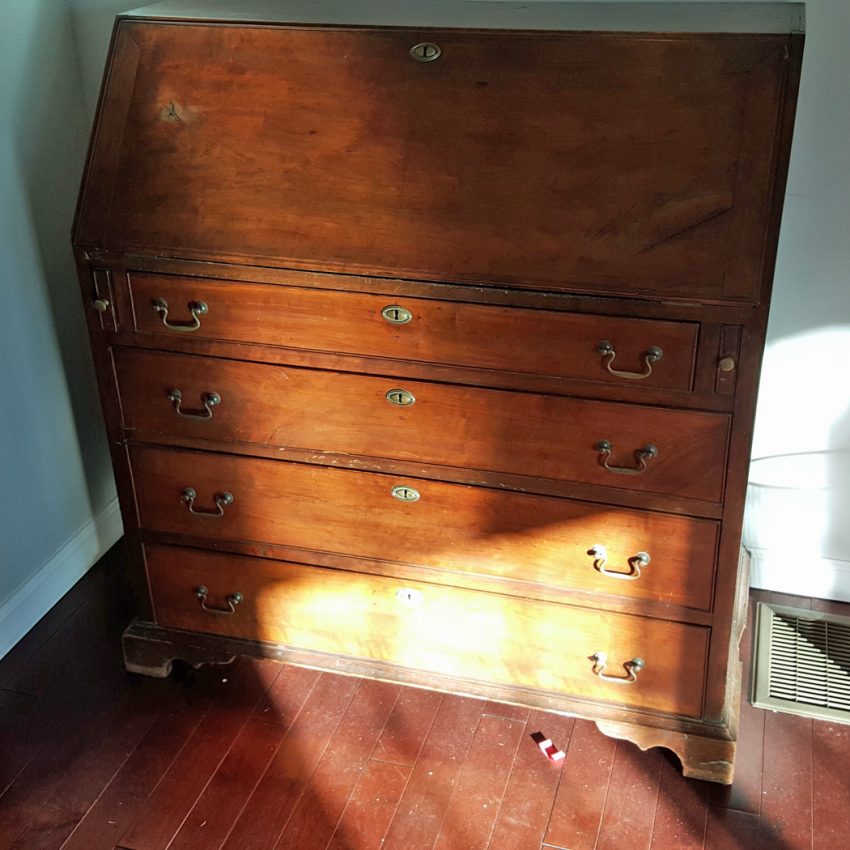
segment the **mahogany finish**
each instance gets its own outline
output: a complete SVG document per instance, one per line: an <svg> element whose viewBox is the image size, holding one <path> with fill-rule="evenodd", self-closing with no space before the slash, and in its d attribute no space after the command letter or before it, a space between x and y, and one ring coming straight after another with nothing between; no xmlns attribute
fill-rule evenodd
<svg viewBox="0 0 850 850"><path fill-rule="evenodd" d="M286 646L309 646L313 651L371 660L457 678L459 690L464 679L574 694L578 698L615 703L692 717L700 716L708 630L703 628L427 584L258 559L148 545L146 555L157 622L166 627L255 639ZM636 657L649 659L634 683L612 682L587 673L595 666L590 657L601 650L611 658L604 675L626 679L622 664ZM237 591L243 595L233 614L227 613L227 597ZM205 611L195 594L199 585L209 589Z"/></svg>
<svg viewBox="0 0 850 850"><path fill-rule="evenodd" d="M735 31L730 10L721 33L659 27L657 32L535 31L536 3L522 7L530 25L518 31L327 25L313 2L314 23L164 18L142 12L117 21L73 237L117 476L139 617L124 634L128 669L163 676L178 657L197 665L252 654L580 715L621 739L675 750L687 775L729 783L734 769L746 570L738 561L750 439L802 50L802 36L782 27ZM291 840L306 848L316 810L287 797L287 767L275 761L224 846L273 846L292 817ZM465 841L438 824L473 795L432 805L428 827L394 819L385 835L388 847ZM481 712L462 699L433 724L458 726L434 753L472 746L472 772L484 757L471 741ZM648 801L664 774L659 756L647 784L635 780L635 751L611 776L611 787ZM256 776L264 767L249 754L276 742L252 724L232 763ZM604 816L599 846L616 847L652 825ZM210 788L197 817L217 829L227 783ZM398 805L417 807L430 781L414 766ZM355 711L342 748L363 766ZM275 804L271 837L253 815ZM487 721L498 740L514 741L512 727ZM352 791L341 776L333 817ZM588 658L608 652L606 669Z"/></svg>
<svg viewBox="0 0 850 850"><path fill-rule="evenodd" d="M657 600L709 611L711 606L717 523L656 513L631 511L561 499L341 469L321 469L310 465L139 447L131 450L141 526L145 531L177 534L206 539L209 545L237 541L258 541L303 550L301 556L310 561L312 552L330 552L381 562L429 567L434 580L451 584L459 573L466 573L484 589L507 589L507 584L520 585L518 592L546 597L562 589ZM195 510L215 510L214 495L229 491L234 499L221 516L191 513L182 495L187 486L199 493ZM394 485L415 488L421 499L404 503L391 495ZM606 548L606 564L591 550L600 544ZM636 556L643 551L651 558L642 568ZM640 576L631 580L603 574L603 568L612 574ZM488 576L502 581L501 588L488 581Z"/></svg>
<svg viewBox="0 0 850 850"><path fill-rule="evenodd" d="M431 31L427 38L442 45L438 62L412 62L408 50L423 37L421 30L195 26L127 20L119 28L111 73L134 76L112 108L123 138L134 141L116 152L97 145L90 168L101 178L88 191L77 231L77 243L106 250L181 257L224 256L262 264L541 288L719 301L760 301L773 163L787 49L787 36L584 34Z"/></svg>
<svg viewBox="0 0 850 850"><path fill-rule="evenodd" d="M513 393L320 371L119 350L115 354L125 427L138 439L170 432L190 441L194 439L240 440L259 444L410 461L644 491L709 502L721 501L730 417L719 414L620 405L523 393ZM613 472L603 466L598 443L607 439L614 448L608 465L629 470L641 468L634 453L647 445L655 446L658 455L646 461L646 470L638 475ZM409 404L400 407L386 396L400 390L413 397ZM214 392L222 401L206 410L202 398ZM181 392L180 414L169 395L176 388Z"/></svg>
<svg viewBox="0 0 850 850"><path fill-rule="evenodd" d="M146 334L173 339L178 334L165 327L153 306L161 298L173 307L177 321L186 320L190 304L203 300L209 308L192 338L239 342L512 372L628 386L634 379L620 377L606 369L607 358L598 351L599 342L609 340L617 354L611 368L641 374L646 368L644 356L651 347L661 348L663 355L642 383L646 386L688 391L692 386L698 327L696 323L633 319L616 316L587 315L401 296L349 292L298 287L299 277L293 276L292 286L257 285L232 281L133 272L127 275L135 331L144 345ZM382 315L384 308L397 306L407 310L412 317L402 325L389 323ZM506 349L489 343L503 333L507 322L522 345Z"/></svg>

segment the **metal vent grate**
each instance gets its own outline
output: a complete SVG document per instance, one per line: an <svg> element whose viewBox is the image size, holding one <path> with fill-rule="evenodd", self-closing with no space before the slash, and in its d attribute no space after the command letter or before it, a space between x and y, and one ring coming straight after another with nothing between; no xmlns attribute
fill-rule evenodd
<svg viewBox="0 0 850 850"><path fill-rule="evenodd" d="M822 615L814 612L760 603L757 610L753 704L770 709L850 723L850 618Z"/></svg>

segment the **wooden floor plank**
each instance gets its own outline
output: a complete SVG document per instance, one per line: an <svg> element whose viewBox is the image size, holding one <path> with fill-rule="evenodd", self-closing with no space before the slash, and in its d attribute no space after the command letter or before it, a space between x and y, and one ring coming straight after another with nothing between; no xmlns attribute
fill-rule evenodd
<svg viewBox="0 0 850 850"><path fill-rule="evenodd" d="M143 693L124 692L110 707L74 758L62 764L62 779L25 831L13 845L16 850L36 850L40 848L57 848L61 846L135 748L161 714L161 707L151 697L153 689L142 685Z"/></svg>
<svg viewBox="0 0 850 850"><path fill-rule="evenodd" d="M484 850L488 846L521 738L525 733L525 721L490 715L483 715L479 724L434 846L434 850Z"/></svg>
<svg viewBox="0 0 850 850"><path fill-rule="evenodd" d="M243 810L223 846L227 850L255 850L274 847L336 730L358 687L359 679L323 673L312 690L303 708L289 730Z"/></svg>
<svg viewBox="0 0 850 850"><path fill-rule="evenodd" d="M0 732L0 798L18 778L26 782L25 770L38 773L40 761L54 759L49 742L58 735L64 747L70 745L68 730L81 723L125 685L126 678L121 661L120 642L121 623L129 619L129 598L120 581L104 579L37 651L23 668L7 677L8 688L35 698L20 723L12 723L10 715L5 716L8 722Z"/></svg>
<svg viewBox="0 0 850 850"><path fill-rule="evenodd" d="M292 724L321 675L319 671L287 664L282 666L279 674L262 698L255 711L255 715L264 720L288 727Z"/></svg>
<svg viewBox="0 0 850 850"><path fill-rule="evenodd" d="M765 735L763 793L757 850L812 850L813 801L812 796L812 719L771 712L766 715Z"/></svg>
<svg viewBox="0 0 850 850"><path fill-rule="evenodd" d="M326 850L380 850L385 835L412 772L412 767L370 759L361 775Z"/></svg>
<svg viewBox="0 0 850 850"><path fill-rule="evenodd" d="M169 850L219 850L234 823L275 753L286 731L286 727L252 717L240 731L229 751L168 846Z"/></svg>
<svg viewBox="0 0 850 850"><path fill-rule="evenodd" d="M387 834L382 850L431 850L438 836L442 822L479 723L484 705L482 701L446 694L441 703Z"/></svg>
<svg viewBox="0 0 850 850"><path fill-rule="evenodd" d="M621 850L626 847L632 850L649 850L658 798L662 764L664 757L659 750L653 749L643 752L628 741L619 741L611 774L596 850Z"/></svg>
<svg viewBox="0 0 850 850"><path fill-rule="evenodd" d="M222 691L183 750L157 785L144 805L146 816L139 818L126 834L122 836L120 843L133 850L164 850L176 834L182 823L227 754L235 739L271 683L267 675L279 673L279 668L269 668L267 663L239 659L231 666L220 669Z"/></svg>
<svg viewBox="0 0 850 850"><path fill-rule="evenodd" d="M755 814L740 812L723 808L709 809L705 843L705 850L754 850L758 839L759 823L759 816ZM771 850L782 850L781 845L771 846Z"/></svg>
<svg viewBox="0 0 850 850"><path fill-rule="evenodd" d="M591 721L577 720L575 724L563 765L561 778L544 842L552 846L569 848L573 850L594 850L602 817L617 745L616 741L602 734Z"/></svg>
<svg viewBox="0 0 850 850"><path fill-rule="evenodd" d="M198 700L182 702L161 716L114 777L62 846L62 850L112 850L120 838L141 815L142 807L154 788L193 735L209 707Z"/></svg>
<svg viewBox="0 0 850 850"><path fill-rule="evenodd" d="M277 848L298 848L302 850L324 850L334 833L348 801L400 694L400 686L385 682L363 680L293 812L277 844Z"/></svg>
<svg viewBox="0 0 850 850"><path fill-rule="evenodd" d="M568 752L575 719L538 711L531 711L521 738L512 769L499 811L488 850L526 850L540 844L543 840L552 810L564 762L552 762L544 755L531 735L538 732L549 738L563 752Z"/></svg>
<svg viewBox="0 0 850 850"><path fill-rule="evenodd" d="M9 732L32 750L29 754L21 746L4 748L2 763L10 757L15 760L13 768L18 767L18 759L25 762L11 778L0 798L0 847L11 847L27 829L54 794L69 766L81 759L108 719L123 711L128 695L122 688L124 677L116 677L109 668L102 670L101 678L87 687L79 685L58 699L41 698L31 721Z"/></svg>
<svg viewBox="0 0 850 850"><path fill-rule="evenodd" d="M652 833L651 850L703 850L704 846L709 800L711 796L711 786L704 782L686 779L682 776L680 766L674 758L662 752L661 767L661 782Z"/></svg>
<svg viewBox="0 0 850 850"><path fill-rule="evenodd" d="M429 731L442 699L442 695L432 691L413 688L405 688L400 695L373 752L374 759L413 767Z"/></svg>
<svg viewBox="0 0 850 850"><path fill-rule="evenodd" d="M850 725L833 723L819 720L813 722L813 806L813 850L833 850L847 844L850 830L850 752Z"/></svg>

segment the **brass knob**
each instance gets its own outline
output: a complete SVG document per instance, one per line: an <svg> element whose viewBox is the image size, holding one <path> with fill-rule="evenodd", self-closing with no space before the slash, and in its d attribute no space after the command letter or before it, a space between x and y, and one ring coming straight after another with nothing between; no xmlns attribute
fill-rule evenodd
<svg viewBox="0 0 850 850"><path fill-rule="evenodd" d="M102 313L108 310L110 305L108 300L104 299L97 299L92 302L92 305L96 311Z"/></svg>
<svg viewBox="0 0 850 850"><path fill-rule="evenodd" d="M732 371L736 368L736 364L735 360L731 357L724 357L719 361L718 366L719 370L727 373Z"/></svg>

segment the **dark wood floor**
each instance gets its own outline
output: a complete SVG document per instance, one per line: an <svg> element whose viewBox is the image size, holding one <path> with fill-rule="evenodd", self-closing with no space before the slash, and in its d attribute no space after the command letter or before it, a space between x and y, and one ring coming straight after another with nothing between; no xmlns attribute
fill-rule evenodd
<svg viewBox="0 0 850 850"><path fill-rule="evenodd" d="M607 739L591 723L502 705L246 659L228 667L181 670L165 681L124 674L117 639L132 610L112 553L83 579L0 664L0 848L226 850L426 850L538 850L542 847L583 850L837 850L850 847L850 727L760 711L744 704L736 783L731 789L683 779L668 754ZM545 761L531 737L537 731L549 736L568 754L559 767ZM824 603L791 598L794 603L822 607Z"/></svg>

